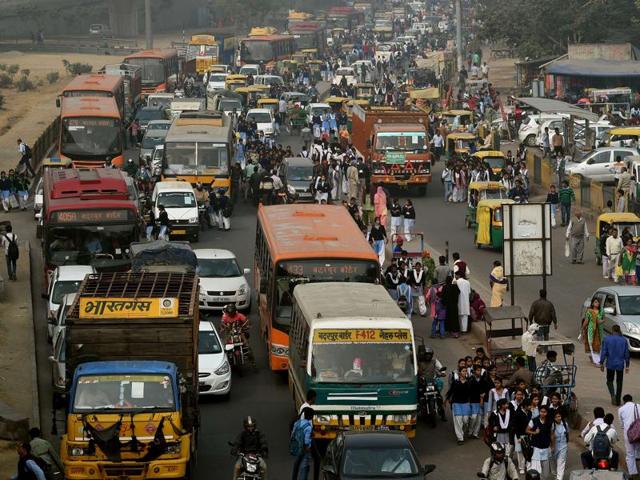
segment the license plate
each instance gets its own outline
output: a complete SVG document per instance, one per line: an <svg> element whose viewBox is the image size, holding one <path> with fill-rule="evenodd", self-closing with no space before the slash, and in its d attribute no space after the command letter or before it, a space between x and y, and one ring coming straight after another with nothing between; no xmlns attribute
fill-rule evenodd
<svg viewBox="0 0 640 480"><path fill-rule="evenodd" d="M186 235L186 230L172 230L171 233L175 235Z"/></svg>
<svg viewBox="0 0 640 480"><path fill-rule="evenodd" d="M219 302L228 302L232 300L228 297L215 297L215 300Z"/></svg>
<svg viewBox="0 0 640 480"><path fill-rule="evenodd" d="M376 429L376 426L374 425L365 426L361 425L362 426L354 426L350 427L350 430L359 431L372 431Z"/></svg>

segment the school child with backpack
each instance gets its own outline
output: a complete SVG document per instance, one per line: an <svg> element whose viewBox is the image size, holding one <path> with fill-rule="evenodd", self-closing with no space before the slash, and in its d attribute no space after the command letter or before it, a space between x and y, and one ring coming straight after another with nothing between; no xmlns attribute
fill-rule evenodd
<svg viewBox="0 0 640 480"><path fill-rule="evenodd" d="M561 480L564 478L568 449L569 433L569 429L561 411L559 410L554 410L554 416L551 430L552 432L552 455L553 461L551 465L553 474L554 474L557 480Z"/></svg>
<svg viewBox="0 0 640 480"><path fill-rule="evenodd" d="M7 271L9 279L10 280L16 281L17 261L19 257L18 238L16 234L12 232L12 226L10 224L4 228L6 233L2 235L2 245L4 249L7 266Z"/></svg>
<svg viewBox="0 0 640 480"><path fill-rule="evenodd" d="M292 429L289 445L289 451L292 456L296 457L293 468L291 480L308 480L311 459L312 437L312 431L313 429L312 422L314 411L311 407L305 407L302 412L302 417L295 422Z"/></svg>
<svg viewBox="0 0 640 480"><path fill-rule="evenodd" d="M581 458L582 464L585 469L591 469L595 467L598 460L609 459L609 469L617 470L619 461L619 455L613 448L613 444L618 440L618 436L613 424L614 417L610 412L603 416L603 423L592 426L588 433L584 436L584 440L587 445L588 450L581 454Z"/></svg>

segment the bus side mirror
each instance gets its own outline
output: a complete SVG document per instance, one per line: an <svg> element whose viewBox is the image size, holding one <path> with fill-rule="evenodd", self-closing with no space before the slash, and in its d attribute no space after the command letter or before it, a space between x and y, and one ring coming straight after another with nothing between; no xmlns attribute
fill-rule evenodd
<svg viewBox="0 0 640 480"><path fill-rule="evenodd" d="M60 108L61 106L61 102L59 97L56 97L56 107Z"/></svg>

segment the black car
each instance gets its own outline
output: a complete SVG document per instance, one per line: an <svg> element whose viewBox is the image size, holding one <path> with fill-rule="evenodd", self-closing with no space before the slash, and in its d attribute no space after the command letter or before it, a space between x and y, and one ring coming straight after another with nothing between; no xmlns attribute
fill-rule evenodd
<svg viewBox="0 0 640 480"><path fill-rule="evenodd" d="M426 475L436 468L432 465L421 466L417 455L411 443L404 433L396 431L359 432L350 431L341 433L329 444L321 466L322 478L326 480L371 479L396 479L400 478L411 480L423 479Z"/></svg>

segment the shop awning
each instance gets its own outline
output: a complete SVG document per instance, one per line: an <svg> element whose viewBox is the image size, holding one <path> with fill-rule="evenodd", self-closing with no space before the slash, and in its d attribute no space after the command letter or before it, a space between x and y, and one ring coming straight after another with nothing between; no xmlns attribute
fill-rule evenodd
<svg viewBox="0 0 640 480"><path fill-rule="evenodd" d="M586 110L577 107L568 103L552 99L537 97L517 97L516 100L542 113L561 113L574 116L575 117L594 122L598 120L598 115Z"/></svg>
<svg viewBox="0 0 640 480"><path fill-rule="evenodd" d="M571 76L596 77L640 77L640 61L617 61L597 59L595 60L572 60L566 59L554 62L548 65L545 70L545 73L549 74Z"/></svg>

